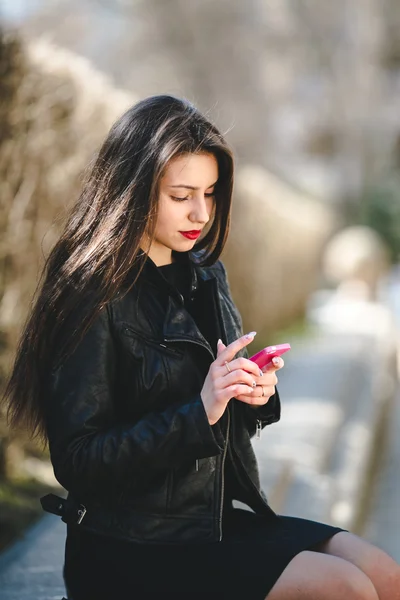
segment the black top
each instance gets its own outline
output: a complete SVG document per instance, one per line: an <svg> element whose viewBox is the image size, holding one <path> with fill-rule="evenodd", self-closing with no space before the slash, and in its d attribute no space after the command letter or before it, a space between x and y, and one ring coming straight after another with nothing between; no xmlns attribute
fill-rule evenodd
<svg viewBox="0 0 400 600"><path fill-rule="evenodd" d="M190 264L182 262L176 262L158 267L158 269L162 274L183 296L185 301L185 305L190 303L191 272Z"/></svg>

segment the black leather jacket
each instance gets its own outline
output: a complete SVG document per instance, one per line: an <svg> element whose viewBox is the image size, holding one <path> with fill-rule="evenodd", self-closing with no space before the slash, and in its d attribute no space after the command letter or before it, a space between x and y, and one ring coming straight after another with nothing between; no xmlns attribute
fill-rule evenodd
<svg viewBox="0 0 400 600"><path fill-rule="evenodd" d="M78 527L119 538L149 543L207 542L218 541L222 538L222 520L226 490L226 474L229 466L231 495L257 512L277 519L260 488L257 464L250 440L257 428L280 420L280 404L278 392L263 407L255 408L232 398L220 420L213 427L209 424L200 395L207 369L215 359L216 340L219 336L226 345L242 335L241 319L231 297L224 266L221 261L210 267L199 267L194 256L184 253L179 258L191 262L192 292L205 312L215 334L215 344L206 340L183 304L183 298L160 273L149 257L138 281L128 294L118 297L107 305L69 359L51 373L47 406L47 425L51 458L57 480L68 490L70 499L83 504L87 512Z"/></svg>

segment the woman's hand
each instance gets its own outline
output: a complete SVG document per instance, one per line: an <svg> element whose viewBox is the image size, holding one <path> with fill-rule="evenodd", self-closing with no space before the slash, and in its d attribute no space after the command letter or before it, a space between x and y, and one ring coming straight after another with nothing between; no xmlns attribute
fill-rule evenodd
<svg viewBox="0 0 400 600"><path fill-rule="evenodd" d="M251 405L255 407L265 405L268 401L275 393L275 387L278 383L278 379L275 372L284 366L284 360L280 357L275 357L269 365L263 368L261 372L254 378L256 382L256 387L250 392L252 393L246 392L235 396L236 399ZM222 346L222 350L227 347L221 342L217 346ZM254 366L255 363L247 359L243 359ZM256 364L257 371L259 370ZM247 370L247 367L243 367Z"/></svg>
<svg viewBox="0 0 400 600"><path fill-rule="evenodd" d="M257 384L256 378L260 379L260 369L255 363L243 357L234 359L235 355L243 348L252 342L256 333L253 332L239 338L227 346L219 341L217 347L217 358L211 365L207 375L201 392L201 396L209 422L212 425L218 421L224 412L227 404L231 398L236 397L250 398L253 394Z"/></svg>

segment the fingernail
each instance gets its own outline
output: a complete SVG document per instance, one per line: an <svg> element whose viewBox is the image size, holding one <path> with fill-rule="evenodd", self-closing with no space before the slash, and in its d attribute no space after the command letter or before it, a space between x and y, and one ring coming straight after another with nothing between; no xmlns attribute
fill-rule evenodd
<svg viewBox="0 0 400 600"><path fill-rule="evenodd" d="M262 377L264 373L263 372L260 368L259 371L259 373L261 377Z"/></svg>
<svg viewBox="0 0 400 600"><path fill-rule="evenodd" d="M255 337L255 336L257 332L253 331L254 332L251 332L245 335L246 338L251 338Z"/></svg>
<svg viewBox="0 0 400 600"><path fill-rule="evenodd" d="M281 363L281 362L280 358L276 357L275 356L272 360L272 362L273 362L275 366L279 366Z"/></svg>

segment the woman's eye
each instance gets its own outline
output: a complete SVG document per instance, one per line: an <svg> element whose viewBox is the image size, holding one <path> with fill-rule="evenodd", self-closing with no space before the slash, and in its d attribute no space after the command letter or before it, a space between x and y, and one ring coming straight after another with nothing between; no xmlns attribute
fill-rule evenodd
<svg viewBox="0 0 400 600"><path fill-rule="evenodd" d="M171 196L172 199L178 202L182 202L189 199L189 196L183 197ZM208 198L214 198L215 196L215 192L211 193L205 193L205 197Z"/></svg>
<svg viewBox="0 0 400 600"><path fill-rule="evenodd" d="M171 196L172 199L179 202L180 201L184 201L188 199L188 196L181 198L182 197Z"/></svg>

